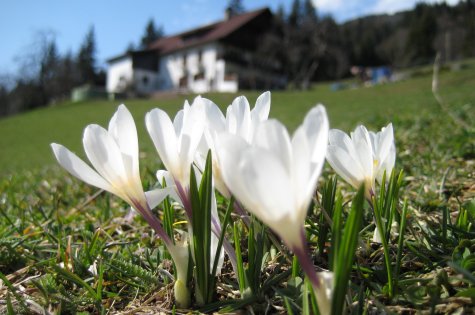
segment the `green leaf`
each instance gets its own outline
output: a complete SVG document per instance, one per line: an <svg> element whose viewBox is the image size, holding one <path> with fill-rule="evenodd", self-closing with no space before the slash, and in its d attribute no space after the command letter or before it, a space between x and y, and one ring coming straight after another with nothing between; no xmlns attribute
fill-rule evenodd
<svg viewBox="0 0 475 315"><path fill-rule="evenodd" d="M467 289L466 289L457 293L455 296L460 297L468 297L472 299L475 299L475 288L469 288Z"/></svg>
<svg viewBox="0 0 475 315"><path fill-rule="evenodd" d="M11 301L10 294L11 293L7 292L7 315L15 315L15 312Z"/></svg>
<svg viewBox="0 0 475 315"><path fill-rule="evenodd" d="M233 232L234 240L236 257L237 261L238 273L237 277L239 286L239 288L241 295L243 294L247 286L247 282L246 279L245 274L242 257L240 242L240 233L237 222L234 223Z"/></svg>
<svg viewBox="0 0 475 315"><path fill-rule="evenodd" d="M335 290L333 294L332 303L332 314L337 315L342 314L345 303L345 298L347 290L350 274L352 267L357 245L359 233L362 225L365 196L364 197L365 189L363 184L353 200L351 210L347 221L345 225L340 244L338 248L333 250L337 253L337 258L333 263L337 266L334 270L334 286Z"/></svg>
<svg viewBox="0 0 475 315"><path fill-rule="evenodd" d="M215 255L213 266L212 270L211 275L214 275L211 280L212 281L211 288L214 288L216 279L215 274L216 276L218 262L225 236L227 227L231 219L231 214L233 209L234 199L232 196L229 201L228 205L223 222L221 234L218 243L217 249Z"/></svg>
<svg viewBox="0 0 475 315"><path fill-rule="evenodd" d="M328 237L328 233L331 223L327 220L326 215L332 217L334 211L336 194L337 190L337 182L336 177L330 177L326 183L323 187L322 194L322 207L319 219L318 247L319 252L322 257L325 248L325 244Z"/></svg>
<svg viewBox="0 0 475 315"><path fill-rule="evenodd" d="M214 287L215 282L214 279L215 275L211 273L211 225L212 189L213 191L212 178L212 158L211 151L209 151L207 157L205 166L199 188L197 187L195 171L193 165L191 165L190 176L190 194L192 210L193 243L193 247L195 262L195 274L196 287L198 291L197 296L198 304L206 304L212 301L215 291Z"/></svg>
<svg viewBox="0 0 475 315"><path fill-rule="evenodd" d="M329 265L331 270L334 271L336 268L336 264L338 264L337 258L338 256L338 249L340 248L340 244L342 229L342 222L343 204L343 200L342 193L338 192L333 215L332 220L333 220L332 225L332 232L331 247L329 253Z"/></svg>
<svg viewBox="0 0 475 315"><path fill-rule="evenodd" d="M394 285L397 290L398 287L399 276L401 265L402 254L404 246L404 238L406 225L407 209L408 209L407 202L407 198L404 202L404 204L399 225L400 226L398 240L398 246L397 250L396 263L394 273Z"/></svg>

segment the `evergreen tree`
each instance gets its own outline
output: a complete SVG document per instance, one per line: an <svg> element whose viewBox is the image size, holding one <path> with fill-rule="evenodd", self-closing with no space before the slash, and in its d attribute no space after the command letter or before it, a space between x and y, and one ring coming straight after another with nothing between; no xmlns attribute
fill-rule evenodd
<svg viewBox="0 0 475 315"><path fill-rule="evenodd" d="M304 22L313 23L317 23L318 19L317 12L315 7L313 4L312 0L305 0L303 7L303 13L302 13L304 20Z"/></svg>
<svg viewBox="0 0 475 315"><path fill-rule="evenodd" d="M416 7L414 11L412 21L409 32L407 44L407 49L408 53L415 64L421 64L429 62L435 57L435 52L433 45L434 40L437 35L437 21L431 6L426 4L420 3Z"/></svg>
<svg viewBox="0 0 475 315"><path fill-rule="evenodd" d="M245 9L243 5L241 0L230 0L226 9L230 17L233 16L241 14L245 12Z"/></svg>
<svg viewBox="0 0 475 315"><path fill-rule="evenodd" d="M71 52L67 52L61 59L59 64L59 68L57 76L60 83L59 88L59 97L65 98L69 95L74 86L78 84L79 79L79 75L78 70L75 63L73 55Z"/></svg>
<svg viewBox="0 0 475 315"><path fill-rule="evenodd" d="M94 27L91 27L86 36L83 43L81 44L77 58L77 63L79 74L79 83L82 84L87 83L94 84L96 77L96 48Z"/></svg>
<svg viewBox="0 0 475 315"><path fill-rule="evenodd" d="M301 5L299 0L294 0L292 4L291 11L288 18L288 22L290 26L297 26L301 19Z"/></svg>
<svg viewBox="0 0 475 315"><path fill-rule="evenodd" d="M141 39L140 45L142 49L146 48L152 43L163 36L163 31L161 27L157 28L156 27L153 19L151 18L147 24L145 30L144 34Z"/></svg>
<svg viewBox="0 0 475 315"><path fill-rule="evenodd" d="M59 88L58 73L60 58L59 53L58 55L56 44L54 40L50 41L52 42L47 43L46 49L40 63L39 84L43 87L44 93L44 97L47 102L58 93Z"/></svg>
<svg viewBox="0 0 475 315"><path fill-rule="evenodd" d="M282 4L279 4L277 11L275 15L278 21L284 21L285 17L285 12L284 8Z"/></svg>
<svg viewBox="0 0 475 315"><path fill-rule="evenodd" d="M9 105L8 94L9 96L8 90L4 85L0 83L0 117L5 116L9 113Z"/></svg>

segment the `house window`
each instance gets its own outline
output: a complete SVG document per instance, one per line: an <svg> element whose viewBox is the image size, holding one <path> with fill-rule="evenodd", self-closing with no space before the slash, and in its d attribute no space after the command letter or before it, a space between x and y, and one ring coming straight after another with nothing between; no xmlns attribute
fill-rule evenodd
<svg viewBox="0 0 475 315"><path fill-rule="evenodd" d="M185 53L183 56L182 62L183 60L183 68L186 69L187 60L187 56Z"/></svg>
<svg viewBox="0 0 475 315"><path fill-rule="evenodd" d="M199 50L198 53L198 62L201 66L202 60L202 50Z"/></svg>
<svg viewBox="0 0 475 315"><path fill-rule="evenodd" d="M201 80L205 78L205 76L204 72L200 72L194 75L194 79L195 81L197 80Z"/></svg>
<svg viewBox="0 0 475 315"><path fill-rule="evenodd" d="M149 80L148 76L144 76L142 79L142 84L145 86L147 86L149 82Z"/></svg>

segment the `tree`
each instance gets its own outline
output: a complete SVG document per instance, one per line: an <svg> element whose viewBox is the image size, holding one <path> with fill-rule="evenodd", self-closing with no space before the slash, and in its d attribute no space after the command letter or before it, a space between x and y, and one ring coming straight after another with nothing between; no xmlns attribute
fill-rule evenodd
<svg viewBox="0 0 475 315"><path fill-rule="evenodd" d="M297 26L299 22L301 19L301 5L299 0L294 0L292 4L291 11L288 18L288 24L291 26Z"/></svg>
<svg viewBox="0 0 475 315"><path fill-rule="evenodd" d="M8 94L9 94L7 89L0 81L0 117L2 116L6 116L9 112L9 107Z"/></svg>
<svg viewBox="0 0 475 315"><path fill-rule="evenodd" d="M144 34L141 39L140 45L142 49L146 48L152 43L163 36L163 30L161 27L157 28L156 27L153 19L151 18L147 24L145 30Z"/></svg>
<svg viewBox="0 0 475 315"><path fill-rule="evenodd" d="M96 79L96 48L94 27L91 27L86 36L83 43L81 44L77 58L77 63L79 74L79 83L82 84L87 83L94 84Z"/></svg>
<svg viewBox="0 0 475 315"><path fill-rule="evenodd" d="M312 2L308 0L302 5L299 0L294 0L290 14L286 24L284 24L284 36L282 49L285 51L284 56L284 63L287 75L290 81L295 88L307 89L316 71L320 64L321 58L324 56L327 46L324 32L319 23L315 8Z"/></svg>
<svg viewBox="0 0 475 315"><path fill-rule="evenodd" d="M431 6L420 2L416 7L414 11L408 37L407 46L407 50L415 64L421 64L426 63L434 59L435 53L433 46L434 40L437 34L437 21L435 15Z"/></svg>
<svg viewBox="0 0 475 315"><path fill-rule="evenodd" d="M245 9L243 5L241 0L230 0L226 9L226 10L230 17L241 14L245 12Z"/></svg>
<svg viewBox="0 0 475 315"><path fill-rule="evenodd" d="M67 52L59 61L57 76L59 83L60 81L57 97L64 98L68 97L72 89L78 84L79 80L79 73L74 58L73 54L71 52Z"/></svg>
<svg viewBox="0 0 475 315"><path fill-rule="evenodd" d="M57 95L59 94L60 86L61 82L59 80L59 71L60 57L57 51L56 42L53 40L47 44L43 55L40 64L39 80L39 84L42 88L43 91L45 102L48 102Z"/></svg>
<svg viewBox="0 0 475 315"><path fill-rule="evenodd" d="M303 7L303 12L302 12L304 23L306 22L311 23L317 23L318 21L318 17L316 9L313 4L312 0L305 0Z"/></svg>

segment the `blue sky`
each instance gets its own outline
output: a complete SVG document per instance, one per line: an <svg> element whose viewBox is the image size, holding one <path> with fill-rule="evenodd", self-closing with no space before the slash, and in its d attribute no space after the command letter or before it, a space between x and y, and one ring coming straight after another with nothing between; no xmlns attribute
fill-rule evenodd
<svg viewBox="0 0 475 315"><path fill-rule="evenodd" d="M68 51L75 53L90 27L94 25L97 45L97 59L102 66L107 58L120 54L132 42L137 43L142 35L146 24L151 17L157 25L162 25L166 34L172 34L222 19L224 10L228 1L224 0L84 0L77 1L56 0L13 0L0 3L0 37L2 41L0 52L0 75L16 71L19 59L33 49L32 45L40 34L47 33L55 37L60 53ZM400 10L412 8L418 0L313 0L320 14L330 14L340 22L359 16L374 13L393 13ZM244 7L249 10L267 6L274 10L281 4L288 11L293 0L243 0ZM458 0L447 0L449 4ZM434 2L438 0L428 0L424 2Z"/></svg>

